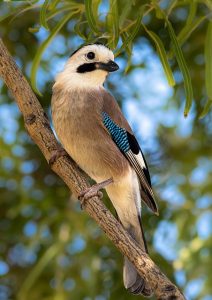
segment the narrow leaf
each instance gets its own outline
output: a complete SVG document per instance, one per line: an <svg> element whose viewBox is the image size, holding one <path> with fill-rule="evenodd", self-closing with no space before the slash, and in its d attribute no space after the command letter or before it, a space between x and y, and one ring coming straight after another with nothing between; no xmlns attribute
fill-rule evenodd
<svg viewBox="0 0 212 300"><path fill-rule="evenodd" d="M40 61L44 51L60 30L71 17L79 11L72 11L72 12L64 16L62 19L53 29L46 40L41 44L37 51L34 59L32 64L31 73L31 83L33 88L35 92L41 96L41 94L37 88L36 81L36 76Z"/></svg>
<svg viewBox="0 0 212 300"><path fill-rule="evenodd" d="M123 26L126 19L131 9L132 3L131 1L126 1L125 3L121 3L122 7L121 12L119 19L119 27L121 28Z"/></svg>
<svg viewBox="0 0 212 300"><path fill-rule="evenodd" d="M128 58L131 57L132 51L132 42L129 42L126 46L125 50L128 56ZM129 37L128 33L127 32L123 32L121 36L121 37L123 41L124 44L126 39L127 40Z"/></svg>
<svg viewBox="0 0 212 300"><path fill-rule="evenodd" d="M47 21L47 11L49 4L50 0L45 0L41 8L40 13L40 21L41 27L42 25L45 29L49 30L48 24Z"/></svg>
<svg viewBox="0 0 212 300"><path fill-rule="evenodd" d="M95 33L99 33L93 13L92 6L92 0L85 0L85 12L87 20L91 30Z"/></svg>
<svg viewBox="0 0 212 300"><path fill-rule="evenodd" d="M22 14L23 14L28 11L31 10L36 9L34 8L38 8L41 6L38 4L32 4L34 3L22 6L16 8L14 12L14 10L11 11L11 16L14 15L10 20L10 24L15 19ZM8 16L9 15L6 15L6 19ZM5 19L4 17L3 15L3 19ZM1 17L0 20L1 21L2 21Z"/></svg>
<svg viewBox="0 0 212 300"><path fill-rule="evenodd" d="M200 119L204 117L208 114L209 111L212 106L212 99L210 100L208 100L205 105L199 117Z"/></svg>
<svg viewBox="0 0 212 300"><path fill-rule="evenodd" d="M143 26L145 30L150 37L153 41L154 42L159 56L164 70L166 76L169 84L170 86L174 86L175 85L175 81L173 75L173 74L168 61L166 52L162 42L158 35L157 35L153 32L147 29L145 25L142 23Z"/></svg>
<svg viewBox="0 0 212 300"><path fill-rule="evenodd" d="M8 18L17 13L17 10L12 10L12 8L9 12L1 16L0 17L0 22L1 22Z"/></svg>
<svg viewBox="0 0 212 300"><path fill-rule="evenodd" d="M190 7L188 16L186 20L186 25L187 25L191 24L196 15L197 9L197 2L195 1L190 1Z"/></svg>
<svg viewBox="0 0 212 300"><path fill-rule="evenodd" d="M92 2L92 6L93 16L95 20L98 20L98 9L101 2L101 0L93 0Z"/></svg>
<svg viewBox="0 0 212 300"><path fill-rule="evenodd" d="M57 5L61 0L54 0L50 2L49 7L50 10L55 9Z"/></svg>
<svg viewBox="0 0 212 300"><path fill-rule="evenodd" d="M80 21L79 19L78 23L77 21L74 27L74 32L78 35L84 40L85 40L87 39L85 35L82 31L80 27L82 27L80 26L84 24L88 22L86 21Z"/></svg>
<svg viewBox="0 0 212 300"><path fill-rule="evenodd" d="M186 102L184 112L184 114L185 118L188 114L191 107L192 102L193 98L193 92L190 74L184 57L176 36L172 26L168 19L166 17L166 22L168 29L169 34L172 42L172 48L175 55L180 69L182 73L184 79L184 83L186 98Z"/></svg>
<svg viewBox="0 0 212 300"><path fill-rule="evenodd" d="M47 16L47 21L51 19L57 15L61 13L72 9L71 7L64 7L66 6L59 8L58 9L54 9L49 12Z"/></svg>
<svg viewBox="0 0 212 300"><path fill-rule="evenodd" d="M41 27L38 26L34 27L29 27L28 30L30 33L35 33L39 32L40 28Z"/></svg>
<svg viewBox="0 0 212 300"><path fill-rule="evenodd" d="M210 21L207 30L205 44L205 73L206 87L206 91L209 99L212 99L212 21Z"/></svg>
<svg viewBox="0 0 212 300"><path fill-rule="evenodd" d="M189 38L192 33L206 18L206 16L202 16L200 17L199 17L190 24L184 27L180 32L177 37L179 45L183 45L188 38Z"/></svg>
<svg viewBox="0 0 212 300"><path fill-rule="evenodd" d="M111 49L115 49L118 43L119 37L119 18L118 11L117 0L110 0L110 9L107 16L107 24L108 30L111 36L111 38L109 41L109 46Z"/></svg>
<svg viewBox="0 0 212 300"><path fill-rule="evenodd" d="M131 33L127 34L128 35L126 39L122 40L123 43L120 49L116 52L116 56L117 56L124 50L122 49L127 49L128 45L133 41L137 34L140 28L141 24L142 17L143 15L143 10L142 12L138 17L133 29Z"/></svg>

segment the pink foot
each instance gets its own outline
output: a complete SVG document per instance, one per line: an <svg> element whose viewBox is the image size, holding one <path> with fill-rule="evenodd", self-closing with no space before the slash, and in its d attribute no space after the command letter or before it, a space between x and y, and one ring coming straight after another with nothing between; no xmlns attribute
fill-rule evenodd
<svg viewBox="0 0 212 300"><path fill-rule="evenodd" d="M96 184L84 190L79 194L78 198L81 202L82 206L83 205L85 201L92 197L97 196L101 199L103 196L102 192L99 190L112 183L113 183L113 179L111 178L109 179L104 181Z"/></svg>
<svg viewBox="0 0 212 300"><path fill-rule="evenodd" d="M56 160L62 156L68 156L68 153L62 148L59 149L54 151L52 156L51 157L49 161L49 165L52 166L56 161Z"/></svg>

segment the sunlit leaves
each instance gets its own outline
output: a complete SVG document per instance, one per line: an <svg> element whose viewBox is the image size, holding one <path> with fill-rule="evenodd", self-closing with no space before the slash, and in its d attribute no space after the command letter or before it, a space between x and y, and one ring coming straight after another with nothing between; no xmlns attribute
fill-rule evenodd
<svg viewBox="0 0 212 300"><path fill-rule="evenodd" d="M45 29L49 30L49 28L47 22L47 10L50 0L45 0L44 3L41 8L40 13L40 23Z"/></svg>
<svg viewBox="0 0 212 300"><path fill-rule="evenodd" d="M205 45L205 72L206 88L207 94L209 99L212 100L212 21L210 21L207 31Z"/></svg>
<svg viewBox="0 0 212 300"><path fill-rule="evenodd" d="M204 117L209 111L212 105L212 21L210 21L208 27L206 35L205 46L205 75L206 87L206 91L208 99L206 103L202 112L201 113L200 118Z"/></svg>
<svg viewBox="0 0 212 300"><path fill-rule="evenodd" d="M164 46L161 40L158 35L157 35L152 31L148 30L144 24L143 25L143 26L145 30L149 36L153 41L154 42L159 56L164 70L166 76L169 84L170 86L174 86L175 85L175 81L167 58L167 54L165 50Z"/></svg>
<svg viewBox="0 0 212 300"><path fill-rule="evenodd" d="M143 14L143 10L142 13L138 16L136 21L135 24L129 33L125 31L124 30L123 39L123 43L121 47L116 54L116 55L120 54L123 49L129 50L129 44L130 45L131 45L135 38L138 33L138 32L141 27L141 22ZM131 51L130 52L129 54L131 54ZM131 49L131 46L130 48Z"/></svg>
<svg viewBox="0 0 212 300"><path fill-rule="evenodd" d="M46 41L42 42L34 58L31 77L33 88L36 90L35 78L43 53L52 40L71 18L72 13L77 10L79 13L78 18L74 20L75 24L73 24L74 32L83 39L85 43L92 43L101 40L115 52L115 57L125 52L128 57L128 62L125 71L130 70L133 45L138 37L143 36L144 31L149 40L154 44L162 64L168 82L170 86L175 86L175 81L173 75L174 68L173 63L169 64L169 60L176 58L179 67L183 77L186 99L184 115L187 116L191 107L193 99L193 89L189 70L181 46L186 44L191 37L204 23L208 22L211 17L211 4L209 0L195 1L179 1L173 0L168 3L166 7L161 5L160 1L155 0L143 3L135 1L108 0L107 4L101 0L86 0L82 1L66 0L62 1L56 0L45 0L41 2L37 0L24 3L22 1L16 5L16 9L12 9L0 17L0 21L8 20L6 18L16 17L30 10L35 10L38 16L38 21L34 24L30 24L29 32L36 35L39 30L43 28L49 31L49 35ZM211 93L211 84L209 83L211 79L210 50L209 42L206 42L205 60L207 60L206 77L207 96L209 100L206 105L206 108L210 107ZM177 29L174 27L177 9L186 12L186 16ZM168 31L170 38L170 42L164 45L162 36L159 31L163 31L164 29ZM150 27L155 18L159 22L157 25L161 27L157 29ZM205 8L199 14L200 3ZM167 54L166 50L168 44L172 45ZM145 21L144 17L148 17L151 21ZM208 110L204 109L204 113Z"/></svg>
<svg viewBox="0 0 212 300"><path fill-rule="evenodd" d="M72 11L72 12L64 16L58 23L51 31L48 37L40 46L37 51L34 59L33 62L31 70L31 78L32 86L35 92L39 94L40 94L39 90L37 89L36 82L36 78L37 70L39 66L41 58L43 54L43 53L47 47L55 37L57 34L66 23L77 13L78 13L78 10L74 11Z"/></svg>
<svg viewBox="0 0 212 300"><path fill-rule="evenodd" d="M123 28L123 26L126 20L128 15L132 8L132 1L127 1L123 3L122 2L121 8L122 8L119 14L119 24L120 28Z"/></svg>
<svg viewBox="0 0 212 300"><path fill-rule="evenodd" d="M186 102L184 112L184 116L187 116L191 107L192 102L193 98L193 92L190 74L184 57L182 50L177 40L177 38L174 31L172 26L169 20L167 19L166 18L166 22L168 29L169 33L172 44L172 49L175 55L180 69L182 73L184 79L184 83L186 96Z"/></svg>
<svg viewBox="0 0 212 300"><path fill-rule="evenodd" d="M108 30L110 34L110 37L108 45L111 49L115 49L118 43L119 37L119 14L118 9L117 0L110 0L110 9L108 13L107 20L107 24Z"/></svg>
<svg viewBox="0 0 212 300"><path fill-rule="evenodd" d="M210 110L212 106L212 100L209 99L206 103L203 110L202 111L200 115L200 118L202 118L206 116Z"/></svg>
<svg viewBox="0 0 212 300"><path fill-rule="evenodd" d="M88 26L89 24L91 30L98 35L99 31L97 27L96 21L93 14L92 1L93 0L85 0L85 12L88 23Z"/></svg>
<svg viewBox="0 0 212 300"><path fill-rule="evenodd" d="M177 37L177 38L179 45L182 45L199 26L206 18L206 16L202 16L197 18L190 24L188 25L190 26L185 26L182 30Z"/></svg>

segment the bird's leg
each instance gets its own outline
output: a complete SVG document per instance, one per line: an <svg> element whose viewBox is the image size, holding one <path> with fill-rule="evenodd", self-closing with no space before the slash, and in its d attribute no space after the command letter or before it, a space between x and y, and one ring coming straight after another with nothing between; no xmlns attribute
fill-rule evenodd
<svg viewBox="0 0 212 300"><path fill-rule="evenodd" d="M81 200L81 204L84 204L85 201L92 197L97 196L101 198L104 196L100 190L101 189L112 183L113 183L113 179L111 178L102 182L95 184L79 193L78 199Z"/></svg>
<svg viewBox="0 0 212 300"><path fill-rule="evenodd" d="M61 147L61 148L56 149L58 150L53 151L53 155L51 157L49 161L49 165L52 166L56 161L59 157L64 156L69 156L67 152Z"/></svg>

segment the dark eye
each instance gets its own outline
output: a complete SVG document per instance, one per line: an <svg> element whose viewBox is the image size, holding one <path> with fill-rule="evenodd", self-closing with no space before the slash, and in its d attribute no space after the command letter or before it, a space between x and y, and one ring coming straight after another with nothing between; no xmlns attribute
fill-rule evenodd
<svg viewBox="0 0 212 300"><path fill-rule="evenodd" d="M94 52L90 52L88 53L87 54L87 58L91 60L95 58L95 53Z"/></svg>

